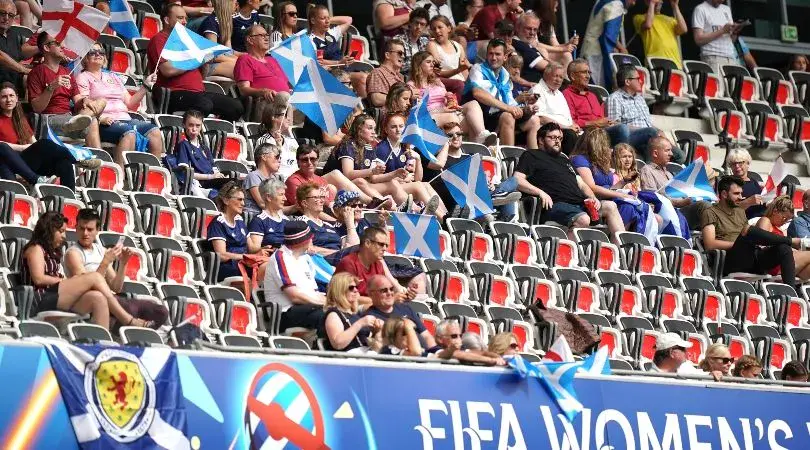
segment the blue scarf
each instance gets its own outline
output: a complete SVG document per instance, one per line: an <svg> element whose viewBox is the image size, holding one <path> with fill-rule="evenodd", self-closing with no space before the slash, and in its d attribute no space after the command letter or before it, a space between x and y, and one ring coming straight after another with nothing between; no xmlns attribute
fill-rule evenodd
<svg viewBox="0 0 810 450"><path fill-rule="evenodd" d="M503 75L507 72L502 68L500 69L499 76L496 77L493 71L486 62L481 65L481 72L485 79L490 82L497 90L496 98L506 104L510 104L509 99L511 92L511 88L505 80Z"/></svg>

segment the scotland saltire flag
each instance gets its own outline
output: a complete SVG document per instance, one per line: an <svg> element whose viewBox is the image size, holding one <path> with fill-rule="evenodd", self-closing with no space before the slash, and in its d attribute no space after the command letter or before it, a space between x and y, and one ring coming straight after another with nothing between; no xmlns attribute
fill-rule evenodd
<svg viewBox="0 0 810 450"><path fill-rule="evenodd" d="M402 142L411 144L415 147L431 162L436 162L436 154L441 150L448 140L445 134L436 124L430 115L427 106L429 102L429 93L421 101L419 105L411 110L401 138Z"/></svg>
<svg viewBox="0 0 810 450"><path fill-rule="evenodd" d="M310 254L311 266L315 275L315 279L319 286L323 284L324 286L328 284L332 277L335 271L335 267L328 263L323 256L316 254Z"/></svg>
<svg viewBox="0 0 810 450"><path fill-rule="evenodd" d="M159 57L165 60L171 62L173 67L184 70L192 70L213 59L220 55L233 52L232 49L211 41L189 30L178 22L173 29Z"/></svg>
<svg viewBox="0 0 810 450"><path fill-rule="evenodd" d="M669 199L656 192L648 191L640 191L637 198L650 205L654 213L659 215L663 220L659 227L659 233L669 235L682 237L691 243L691 233L687 222L683 214L674 207Z"/></svg>
<svg viewBox="0 0 810 450"><path fill-rule="evenodd" d="M108 24L113 30L127 40L130 40L136 38L140 38L140 34L132 14L124 0L112 0L109 2L110 12L110 20Z"/></svg>
<svg viewBox="0 0 810 450"><path fill-rule="evenodd" d="M290 99L292 105L329 134L336 134L339 128L346 120L360 102L359 98L325 69L318 64L316 60L310 59L293 89Z"/></svg>
<svg viewBox="0 0 810 450"><path fill-rule="evenodd" d="M709 181L702 159L697 159L688 166L682 170L669 181L661 190L667 196L671 198L691 198L694 200L717 201L717 197Z"/></svg>
<svg viewBox="0 0 810 450"><path fill-rule="evenodd" d="M74 160L79 161L87 160L95 158L95 155L87 148L66 144L56 135L48 124L46 124L47 132L46 138L64 148L73 156Z"/></svg>
<svg viewBox="0 0 810 450"><path fill-rule="evenodd" d="M307 34L307 30L304 29L278 44L278 46L268 51L279 64L284 72L291 86L295 86L304 70L308 62L316 60L317 53L311 40Z"/></svg>
<svg viewBox="0 0 810 450"><path fill-rule="evenodd" d="M186 414L176 356L169 348L158 348L79 346L47 339L33 339L43 344L47 353L78 442L82 449L117 448L157 448L186 450L191 448L186 434Z"/></svg>
<svg viewBox="0 0 810 450"><path fill-rule="evenodd" d="M607 346L601 346L598 351L594 353L584 360L582 361L582 365L578 371L596 375L610 375L612 372L609 359L609 350Z"/></svg>
<svg viewBox="0 0 810 450"><path fill-rule="evenodd" d="M439 223L436 217L432 215L427 215L403 213L396 212L391 214L395 237L395 241L396 253L402 255L434 259L440 259L439 232L440 228Z"/></svg>
<svg viewBox="0 0 810 450"><path fill-rule="evenodd" d="M444 171L440 175L449 191L460 207L469 207L469 218L473 219L493 212L492 199L488 188L486 176L481 166L481 155L476 154L472 156L462 160Z"/></svg>

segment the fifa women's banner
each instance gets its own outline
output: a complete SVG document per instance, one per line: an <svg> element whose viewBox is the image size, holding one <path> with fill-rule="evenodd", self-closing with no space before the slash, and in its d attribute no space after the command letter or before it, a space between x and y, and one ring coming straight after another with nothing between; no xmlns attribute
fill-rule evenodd
<svg viewBox="0 0 810 450"><path fill-rule="evenodd" d="M649 378L583 376L575 380L576 393L585 408L570 424L536 380L521 377L507 370L374 362L356 360L279 357L85 346L44 346L14 343L0 346L0 449L152 448L233 449L584 449L810 449L810 428L809 389L746 386L730 383L698 382L671 383ZM88 435L76 435L77 422L87 430Z"/></svg>

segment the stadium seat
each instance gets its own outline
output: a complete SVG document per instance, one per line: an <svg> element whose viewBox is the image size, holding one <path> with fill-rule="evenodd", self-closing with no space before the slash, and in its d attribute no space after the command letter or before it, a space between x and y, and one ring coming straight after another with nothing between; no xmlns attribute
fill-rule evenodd
<svg viewBox="0 0 810 450"><path fill-rule="evenodd" d="M713 343L717 342L722 343L728 347L732 357L738 359L742 356L750 353L748 340L741 336L736 326L730 323L721 323L711 322L706 324L706 328L708 332L709 339Z"/></svg>
<svg viewBox="0 0 810 450"><path fill-rule="evenodd" d="M169 196L172 192L172 177L169 171L163 167L157 157L149 153L139 152L123 152L123 154L128 184L133 191L146 192L163 196Z"/></svg>
<svg viewBox="0 0 810 450"><path fill-rule="evenodd" d="M512 332L516 336L519 347L519 351L528 351L535 347L535 342L533 329L533 325L526 321L517 309L509 307L486 305L484 308L485 315L490 325L492 334L504 332Z"/></svg>
<svg viewBox="0 0 810 450"><path fill-rule="evenodd" d="M498 150L500 153L501 167L502 177L507 178L513 176L517 164L522 154L526 151L524 148L513 146L500 146Z"/></svg>
<svg viewBox="0 0 810 450"><path fill-rule="evenodd" d="M121 166L114 162L111 156L106 150L98 149L90 149L93 153L101 162L101 166L96 170L84 171L84 187L96 188L121 192L124 188L125 175Z"/></svg>
<svg viewBox="0 0 810 450"><path fill-rule="evenodd" d="M102 229L106 231L112 231L129 235L135 233L136 229L136 223L134 214L130 206L125 203L121 196L117 193L112 191L101 189L92 189L88 188L81 191L82 196L86 205L95 209L101 217L102 221Z"/></svg>
<svg viewBox="0 0 810 450"><path fill-rule="evenodd" d="M134 253L128 262L125 271L125 280L153 283L158 281L150 271L151 264L145 253L131 236L109 231L100 231L96 239L103 247L108 248L115 246L123 238L123 246L131 249Z"/></svg>
<svg viewBox="0 0 810 450"><path fill-rule="evenodd" d="M308 343L300 338L288 336L270 336L268 340L270 348L289 350L302 350L309 351L310 347Z"/></svg>
<svg viewBox="0 0 810 450"><path fill-rule="evenodd" d="M607 346L610 358L616 358L621 357L622 349L622 336L618 329L610 322L608 318L601 314L580 312L576 315L586 320L593 325L600 339L599 348Z"/></svg>
<svg viewBox="0 0 810 450"><path fill-rule="evenodd" d="M557 289L555 283L549 279L543 269L535 265L531 265L514 264L506 268L507 275L516 284L516 300L521 302L524 306L528 307L539 302L545 307L556 303L556 299Z"/></svg>
<svg viewBox="0 0 810 450"><path fill-rule="evenodd" d="M211 199L192 196L178 196L177 201L183 222L183 232L188 236L192 238L206 238L209 225L220 213Z"/></svg>
<svg viewBox="0 0 810 450"><path fill-rule="evenodd" d="M726 311L726 300L724 295L716 289L714 285L711 281L704 278L688 277L682 277L680 282L683 289L684 299L684 314L691 317L693 322L698 329L705 330L705 325L708 321L717 323L727 318Z"/></svg>
<svg viewBox="0 0 810 450"><path fill-rule="evenodd" d="M505 275L504 267L495 263L474 261L464 263L468 275L471 281L473 297L482 305L495 304L503 306L510 306L515 304L515 287L512 280ZM521 303L519 307L524 307Z"/></svg>
<svg viewBox="0 0 810 450"><path fill-rule="evenodd" d="M724 85L719 74L714 73L712 67L705 62L693 60L683 60L683 66L688 78L691 87L690 91L695 94L697 98L698 106L702 107L706 106L708 99L723 97L724 93L723 89Z"/></svg>
<svg viewBox="0 0 810 450"><path fill-rule="evenodd" d="M723 98L707 99L707 104L711 119L710 123L713 133L719 135L721 144L726 142L737 145L746 145L755 138L748 132L747 121L745 114L737 109L737 107L731 100Z"/></svg>
<svg viewBox="0 0 810 450"><path fill-rule="evenodd" d="M687 108L693 105L695 95L689 92L689 83L685 72L677 67L676 63L668 58L658 57L647 57L652 87L660 93L656 101L664 105L663 113L667 115L677 116L683 114Z"/></svg>
<svg viewBox="0 0 810 450"><path fill-rule="evenodd" d="M661 273L661 259L659 250L650 243L646 236L642 234L631 232L618 232L616 236L620 243L620 247L624 262L625 267L633 274L642 273L653 274L657 274Z"/></svg>
<svg viewBox="0 0 810 450"><path fill-rule="evenodd" d="M531 235L538 244L538 262L549 268L557 266L562 267L575 267L579 265L579 253L577 245L569 239L564 230L556 226L544 225L533 225L531 228Z"/></svg>
<svg viewBox="0 0 810 450"><path fill-rule="evenodd" d="M201 284L194 277L194 262L190 254L188 254L179 242L173 239L160 236L144 236L143 241L143 246L146 252L150 257L152 272L159 281L163 282L172 281L181 284Z"/></svg>
<svg viewBox="0 0 810 450"><path fill-rule="evenodd" d="M662 272L668 274L676 279L683 277L703 277L703 259L699 251L693 249L689 242L684 238L677 236L659 235L657 238L657 245L660 251Z"/></svg>
<svg viewBox="0 0 810 450"><path fill-rule="evenodd" d="M119 328L119 336L122 343L126 345L139 345L151 347L167 347L167 346L162 337L154 330L148 328L129 326L123 326Z"/></svg>
<svg viewBox="0 0 810 450"><path fill-rule="evenodd" d="M637 278L639 287L642 291L644 296L643 306L644 312L651 315L654 324L659 325L660 321L665 318L682 318L683 304L682 293L672 285L669 279L661 275L645 274L639 274Z"/></svg>
<svg viewBox="0 0 810 450"><path fill-rule="evenodd" d="M598 229L590 228L575 228L573 232L581 254L583 263L582 265L590 270L622 270L621 255L616 245L612 243L606 234Z"/></svg>
<svg viewBox="0 0 810 450"><path fill-rule="evenodd" d="M642 303L645 299L638 287L634 286L629 277L624 273L613 271L604 271L598 270L594 272L596 281L602 289L603 297L600 306L602 310L607 311L609 317L615 322L617 317L625 315L636 316L642 316Z"/></svg>
<svg viewBox="0 0 810 450"><path fill-rule="evenodd" d="M2 261L3 265L8 271L17 272L21 271L22 250L24 246L31 239L32 233L32 229L25 227L13 225L0 225L0 241L2 244L0 247L0 255L2 255Z"/></svg>
<svg viewBox="0 0 810 450"><path fill-rule="evenodd" d="M157 14L149 13L141 13L140 33L143 39L150 40L162 30L162 24L160 18Z"/></svg>
<svg viewBox="0 0 810 450"><path fill-rule="evenodd" d="M699 158L705 161L710 161L711 147L703 141L702 135L694 131L681 129L673 129L672 132L674 138L674 142L678 144L682 151L686 156L685 162L689 163Z"/></svg>
<svg viewBox="0 0 810 450"><path fill-rule="evenodd" d="M141 230L146 234L155 235L178 239L184 238L180 215L175 207L169 203L169 200L160 195L150 193L138 192L134 192L129 194L130 202L138 213L138 218Z"/></svg>
<svg viewBox="0 0 810 450"><path fill-rule="evenodd" d="M7 180L0 180L0 223L18 225L28 227L33 227L39 216L39 204L34 197L30 195L23 185L15 181Z"/></svg>
<svg viewBox="0 0 810 450"><path fill-rule="evenodd" d="M231 333L227 334L224 334L220 337L223 345L229 347L238 347L257 348L261 348L261 343L258 339L254 337L241 334L236 334Z"/></svg>
<svg viewBox="0 0 810 450"><path fill-rule="evenodd" d="M525 228L520 225L512 223L495 221L489 223L490 233L494 246L496 259L505 263L510 264L516 263L529 265L534 264L537 260L537 252L534 240L530 239Z"/></svg>
<svg viewBox="0 0 810 450"><path fill-rule="evenodd" d="M75 230L76 226L76 217L79 210L85 207L81 201L76 200L74 191L64 186L48 184L37 184L34 188L36 195L45 207L45 211L56 211L62 213L67 219L67 229L71 230Z"/></svg>
<svg viewBox="0 0 810 450"><path fill-rule="evenodd" d="M795 95L796 103L802 105L805 109L810 111L810 73L802 71L788 71L788 77L791 81L795 89Z"/></svg>
<svg viewBox="0 0 810 450"><path fill-rule="evenodd" d="M92 344L114 344L113 338L108 330L102 326L85 323L72 323L68 325L67 331L70 341L75 343Z"/></svg>
<svg viewBox="0 0 810 450"><path fill-rule="evenodd" d="M464 261L472 260L479 261L491 261L494 256L494 247L492 239L489 235L485 234L483 229L479 223L473 220L457 218L449 218L445 221L450 235L453 248L453 255L460 258Z"/></svg>
<svg viewBox="0 0 810 450"><path fill-rule="evenodd" d="M810 328L801 328L797 327L795 328L791 328L788 333L789 340L791 343L797 359L806 365L810 359Z"/></svg>
<svg viewBox="0 0 810 450"><path fill-rule="evenodd" d="M766 282L762 282L761 287L762 291L773 313L777 328L784 335L789 328L810 326L808 322L807 302L799 296L794 287L782 283Z"/></svg>
<svg viewBox="0 0 810 450"><path fill-rule="evenodd" d="M801 105L778 105L777 110L783 119L785 126L784 130L784 135L789 138L792 142L791 148L795 150L803 150L806 143L810 141L810 115Z"/></svg>
<svg viewBox="0 0 810 450"><path fill-rule="evenodd" d="M784 148L793 143L792 140L786 136L784 123L781 116L775 114L771 106L764 102L754 101L743 101L742 107L748 119L748 128L749 132L754 138L752 144L754 147L761 148L767 147Z"/></svg>
<svg viewBox="0 0 810 450"><path fill-rule="evenodd" d="M635 363L635 367L641 368L645 362L651 362L653 358L657 341L660 334L653 327L647 318L627 316L619 318L619 323L625 345L626 353Z"/></svg>
<svg viewBox="0 0 810 450"><path fill-rule="evenodd" d="M479 318L475 311L471 306L454 303L446 303L438 303L439 312L444 319L453 319L458 321L460 325L462 333L470 332L480 335L484 342L488 342L488 328L484 321Z"/></svg>
<svg viewBox="0 0 810 450"><path fill-rule="evenodd" d="M706 337L701 334L695 327L693 323L679 319L664 319L662 322L662 327L665 332L671 332L679 334L681 338L693 344L686 350L687 358L694 364L698 364L705 354L708 344Z"/></svg>
<svg viewBox="0 0 810 450"><path fill-rule="evenodd" d="M722 291L726 297L727 301L727 305L726 309L730 317L734 319L738 328L742 328L745 323L757 324L772 324L772 322L768 322L769 312L765 299L757 293L756 289L749 283L743 280L723 279L720 284Z"/></svg>
<svg viewBox="0 0 810 450"><path fill-rule="evenodd" d="M22 338L31 337L41 337L61 339L61 335L56 327L50 323L44 321L34 320L23 320L18 325Z"/></svg>
<svg viewBox="0 0 810 450"><path fill-rule="evenodd" d="M783 74L778 70L766 67L757 67L753 69L754 75L759 82L762 90L761 98L766 101L775 109L779 106L782 106L795 103L793 88L793 84L789 81L785 80Z"/></svg>
<svg viewBox="0 0 810 450"><path fill-rule="evenodd" d="M594 312L603 313L607 312L599 309L600 295L600 290L598 286L589 280L588 273L583 270L572 268L554 267L552 270L552 275L558 286L558 293L556 305L549 305L571 312Z"/></svg>
<svg viewBox="0 0 810 450"><path fill-rule="evenodd" d="M745 326L745 333L751 343L752 349L755 355L762 361L764 374L769 374L771 370L779 370L783 369L785 364L793 359L793 355L792 348L786 339L782 338L776 329L767 325L760 325L750 324Z"/></svg>
<svg viewBox="0 0 810 450"><path fill-rule="evenodd" d="M212 306L213 310L221 331L224 333L235 333L262 338L267 338L267 333L258 330L258 317L254 305L246 301L245 297L241 291L234 288L223 286L204 286L203 290L205 297Z"/></svg>
<svg viewBox="0 0 810 450"><path fill-rule="evenodd" d="M750 73L746 67L738 65L721 65L720 70L725 86L725 90L728 94L728 97L735 101L739 108L743 102L755 101L760 99L760 85L758 80L750 75Z"/></svg>
<svg viewBox="0 0 810 450"><path fill-rule="evenodd" d="M425 271L428 283L428 292L430 296L441 301L445 301L459 303L468 301L470 294L469 281L458 269L453 262L445 260L437 260L425 259L421 261L423 270Z"/></svg>

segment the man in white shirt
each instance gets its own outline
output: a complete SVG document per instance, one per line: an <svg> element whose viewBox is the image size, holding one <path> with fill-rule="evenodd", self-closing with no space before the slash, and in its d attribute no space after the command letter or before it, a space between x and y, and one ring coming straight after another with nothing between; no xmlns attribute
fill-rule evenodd
<svg viewBox="0 0 810 450"><path fill-rule="evenodd" d="M701 60L712 66L715 73L720 74L720 66L725 65L738 65L737 52L733 44L732 35L738 35L743 25L734 23L730 7L724 4L725 0L706 0L695 8L692 18L692 27L695 43L701 48L700 55Z"/></svg>
<svg viewBox="0 0 810 450"><path fill-rule="evenodd" d="M692 343L682 339L678 334L670 332L659 336L656 343L656 351L653 358L653 365L649 370L653 372L676 373L680 375L706 375L707 373L697 368L688 360L686 350L692 346ZM718 382L722 377L722 373L716 371L710 373Z"/></svg>
<svg viewBox="0 0 810 450"><path fill-rule="evenodd" d="M450 6L447 4L447 0L427 0L417 3L417 6L424 8L429 12L431 19L436 16L441 15L446 17L450 22L453 28L456 25L453 16Z"/></svg>
<svg viewBox="0 0 810 450"><path fill-rule="evenodd" d="M539 117L541 125L551 122L555 122L562 128L564 136L562 146L563 153L569 155L573 149L581 129L573 120L568 104L563 94L560 90L565 74L565 70L559 63L550 62L543 73L543 78L529 92L538 96L534 106L536 110L535 114Z"/></svg>
<svg viewBox="0 0 810 450"><path fill-rule="evenodd" d="M314 329L318 327L324 315L323 306L325 302L325 296L319 292L315 278L315 272L308 251L312 243L313 233L307 223L302 221L288 221L284 228L284 244L271 257L266 270L264 282L265 301L277 303L282 311L280 327L281 331L291 327L300 327Z"/></svg>

